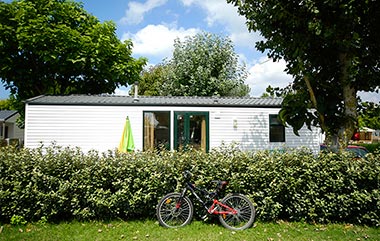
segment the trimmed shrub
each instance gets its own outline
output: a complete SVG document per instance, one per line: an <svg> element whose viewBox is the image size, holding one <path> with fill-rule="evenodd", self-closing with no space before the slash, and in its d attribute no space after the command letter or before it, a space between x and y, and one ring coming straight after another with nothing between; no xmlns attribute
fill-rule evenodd
<svg viewBox="0 0 380 241"><path fill-rule="evenodd" d="M363 143L359 143L361 144L357 144L364 147L371 153L380 152L380 143L368 143L370 144Z"/></svg>
<svg viewBox="0 0 380 241"><path fill-rule="evenodd" d="M179 191L182 185L182 171L191 169L196 185L206 185L212 180L222 179L230 181L227 192L242 192L252 199L257 209L257 218L263 221L286 220L324 223L329 222L344 222L380 226L380 195L379 191L380 179L379 152L368 155L366 159L354 159L348 154L336 154L328 153L315 156L307 149L281 151L243 152L234 146L227 146L216 149L207 154L199 151L171 152L163 150L159 152L138 152L127 154L120 154L116 150L101 154L95 151L84 153L79 149L51 146L34 149L17 149L6 147L0 149L0 222L10 223L12 219L31 221L47 220L51 222L70 220L102 220L140 218L154 218L156 206L160 198L169 192Z"/></svg>

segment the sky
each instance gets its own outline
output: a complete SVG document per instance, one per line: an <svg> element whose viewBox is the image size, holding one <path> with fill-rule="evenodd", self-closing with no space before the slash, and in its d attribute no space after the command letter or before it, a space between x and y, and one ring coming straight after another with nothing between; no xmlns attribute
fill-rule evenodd
<svg viewBox="0 0 380 241"><path fill-rule="evenodd" d="M285 61L274 62L265 55L255 49L255 42L262 39L259 33L252 33L247 30L244 17L238 15L237 8L223 0L138 0L134 1L124 0L76 0L82 2L85 10L95 16L102 22L111 20L117 24L116 34L122 40L131 39L133 43L133 57L144 57L148 59L148 65L154 65L160 63L165 59L170 59L172 55L174 39L179 38L183 41L186 36L191 36L203 31L214 33L230 38L234 42L235 51L238 55L241 62L245 64L249 75L246 82L251 88L250 96L261 96L268 85L275 87L284 87L292 81L292 77L284 73ZM376 102L380 101L380 93L363 98ZM8 98L8 92L1 86L0 91L0 99ZM127 88L116 89L115 94L122 95L128 95Z"/></svg>

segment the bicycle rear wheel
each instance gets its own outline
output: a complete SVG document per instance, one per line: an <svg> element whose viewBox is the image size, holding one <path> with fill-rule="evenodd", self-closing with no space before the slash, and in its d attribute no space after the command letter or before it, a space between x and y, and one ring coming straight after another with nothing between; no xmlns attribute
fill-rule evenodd
<svg viewBox="0 0 380 241"><path fill-rule="evenodd" d="M187 196L180 198L181 194L179 193L169 193L160 200L157 207L156 213L159 223L163 226L169 228L176 228L184 226L190 223L192 219L194 210L193 205L191 201Z"/></svg>
<svg viewBox="0 0 380 241"><path fill-rule="evenodd" d="M230 194L223 198L222 203L236 210L238 214L219 215L219 220L223 226L229 229L234 230L243 230L251 227L254 221L255 217L255 209L251 201L245 196L241 194ZM225 210L223 207L221 211Z"/></svg>

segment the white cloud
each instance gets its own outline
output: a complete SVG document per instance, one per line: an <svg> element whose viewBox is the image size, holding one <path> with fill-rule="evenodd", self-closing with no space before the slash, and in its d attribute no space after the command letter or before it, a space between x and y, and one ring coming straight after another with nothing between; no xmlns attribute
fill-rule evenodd
<svg viewBox="0 0 380 241"><path fill-rule="evenodd" d="M181 1L185 6L189 6L193 4L193 3L197 1L195 0L181 0Z"/></svg>
<svg viewBox="0 0 380 241"><path fill-rule="evenodd" d="M153 9L163 5L168 1L166 0L148 0L144 3L140 3L140 2L133 1L128 4L128 8L126 11L125 15L120 21L121 23L130 25L137 24L143 21L144 20L144 16L145 14Z"/></svg>
<svg viewBox="0 0 380 241"><path fill-rule="evenodd" d="M253 33L249 32L247 27L245 23L246 19L242 16L238 14L237 10L238 9L231 4L227 4L225 1L215 0L181 0L184 6L190 7L192 5L198 6L206 12L206 16L205 20L209 27L215 25L219 25L224 27L226 32L228 32L235 45L244 46L254 46L256 41L261 40L262 38L259 33Z"/></svg>
<svg viewBox="0 0 380 241"><path fill-rule="evenodd" d="M288 85L288 84L292 82L292 77L284 72L286 65L285 61L281 60L277 62L274 62L266 57L264 57L259 60L260 61L249 68L249 76L245 83L250 86L251 90L250 96L261 96L265 91L269 84L273 87L284 87Z"/></svg>
<svg viewBox="0 0 380 241"><path fill-rule="evenodd" d="M149 25L134 34L130 33L125 33L122 38L122 40L131 39L134 45L133 50L134 55L143 56L150 58L153 58L160 61L165 58L170 58L172 54L174 40L177 38L183 39L187 36L191 36L195 34L201 30L193 28L188 29L172 27L170 27L163 25Z"/></svg>
<svg viewBox="0 0 380 241"><path fill-rule="evenodd" d="M207 14L206 21L207 22L209 26L211 26L216 22L227 23L231 24L234 22L238 22L238 26L242 20L244 24L244 18L240 18L240 17L237 13L236 9L231 4L227 4L225 1L215 0L181 0L184 5L184 6L189 7L193 5L199 6L201 8L205 10Z"/></svg>

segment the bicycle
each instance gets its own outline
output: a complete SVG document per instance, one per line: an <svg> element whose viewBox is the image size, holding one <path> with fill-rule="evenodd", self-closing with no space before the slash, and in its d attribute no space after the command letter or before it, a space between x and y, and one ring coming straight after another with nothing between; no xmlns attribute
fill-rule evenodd
<svg viewBox="0 0 380 241"><path fill-rule="evenodd" d="M196 199L206 210L208 215L217 215L221 224L226 228L237 231L246 229L252 226L255 218L255 209L251 201L245 196L239 193L234 193L226 195L220 202L218 199L220 195L229 182L217 180L211 182L216 183L215 191L210 192L205 189L196 187L195 184L190 181L192 176L188 170L183 173L185 183L181 193L176 192L167 194L159 201L156 212L158 220L161 226L168 228L175 228L182 227L189 224L192 220L194 213L194 207L193 203L187 195L188 191L190 191Z"/></svg>

